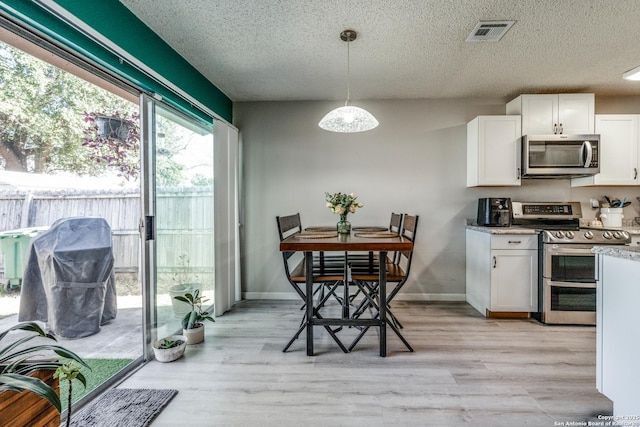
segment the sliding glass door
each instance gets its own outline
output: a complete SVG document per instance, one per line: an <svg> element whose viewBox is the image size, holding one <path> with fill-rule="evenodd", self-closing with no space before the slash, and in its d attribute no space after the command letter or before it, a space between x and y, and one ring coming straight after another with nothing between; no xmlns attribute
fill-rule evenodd
<svg viewBox="0 0 640 427"><path fill-rule="evenodd" d="M213 127L191 120L144 95L142 105L147 115L148 158L145 162L148 180L145 213L147 229L147 266L150 308L148 322L151 327L148 342L173 334L181 329L181 320L189 307L174 297L197 290L208 299L205 305L212 305L214 301L214 215L213 192Z"/></svg>

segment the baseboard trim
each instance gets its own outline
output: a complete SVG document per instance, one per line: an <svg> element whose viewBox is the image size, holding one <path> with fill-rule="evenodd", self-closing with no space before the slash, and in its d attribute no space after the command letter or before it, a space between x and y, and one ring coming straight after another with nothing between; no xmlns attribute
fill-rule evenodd
<svg viewBox="0 0 640 427"><path fill-rule="evenodd" d="M466 299L466 294L454 294L450 293L442 294L434 294L399 293L394 299L396 301L439 301L456 302L460 301L464 302ZM243 292L241 297L245 300L299 300L299 296L294 292Z"/></svg>

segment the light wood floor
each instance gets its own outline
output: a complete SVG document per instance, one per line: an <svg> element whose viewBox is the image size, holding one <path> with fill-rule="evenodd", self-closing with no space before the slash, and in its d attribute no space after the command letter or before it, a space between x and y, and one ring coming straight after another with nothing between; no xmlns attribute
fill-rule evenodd
<svg viewBox="0 0 640 427"><path fill-rule="evenodd" d="M388 358L378 357L377 334L372 330L353 352L344 355L321 328L316 329L316 356L306 357L304 333L287 354L280 351L297 327L301 315L300 304L294 301L244 301L214 323L208 323L205 343L188 347L184 358L169 364L152 361L121 384L120 388L175 388L180 392L154 422L152 427L186 425L215 426L464 426L553 426L555 422L584 421L612 412L612 403L595 389L595 327L547 326L527 320L486 320L466 303L394 302L394 311L404 323L404 334L416 351L410 354L389 330ZM354 330L344 330L339 336L354 335Z"/></svg>

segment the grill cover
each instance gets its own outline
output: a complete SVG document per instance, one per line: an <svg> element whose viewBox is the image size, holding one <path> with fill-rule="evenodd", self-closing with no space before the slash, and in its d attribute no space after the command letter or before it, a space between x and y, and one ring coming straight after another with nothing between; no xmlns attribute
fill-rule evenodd
<svg viewBox="0 0 640 427"><path fill-rule="evenodd" d="M102 325L117 317L117 309L111 229L106 220L102 218L79 217L59 219L46 231L33 238L29 247L22 284L19 321L36 320L46 322L52 333L65 338L82 338L99 332Z"/></svg>

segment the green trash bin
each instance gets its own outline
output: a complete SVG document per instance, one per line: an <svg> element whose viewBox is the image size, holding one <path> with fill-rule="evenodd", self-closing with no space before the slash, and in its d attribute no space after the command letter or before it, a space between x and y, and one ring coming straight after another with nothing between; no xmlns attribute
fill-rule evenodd
<svg viewBox="0 0 640 427"><path fill-rule="evenodd" d="M47 226L43 227L34 227L4 231L0 233L0 251L4 258L4 277L2 281L6 290L10 290L19 287L21 284L23 274L24 262L31 239L40 232L48 229L50 227Z"/></svg>

